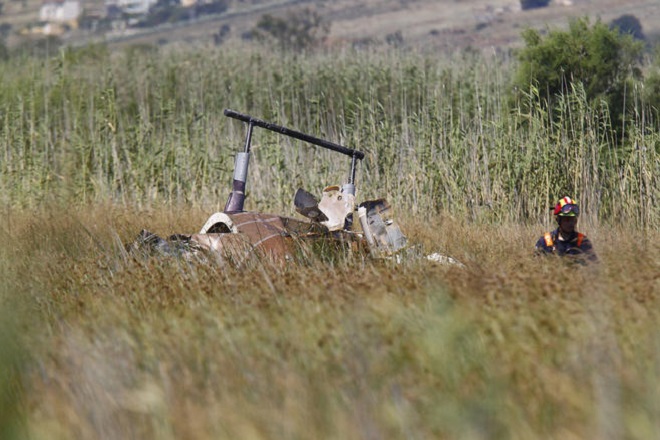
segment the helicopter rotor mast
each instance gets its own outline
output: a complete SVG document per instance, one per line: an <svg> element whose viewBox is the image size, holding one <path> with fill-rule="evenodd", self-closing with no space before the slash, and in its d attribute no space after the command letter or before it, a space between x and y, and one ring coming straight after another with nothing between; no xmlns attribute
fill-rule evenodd
<svg viewBox="0 0 660 440"><path fill-rule="evenodd" d="M345 186L345 190L355 196L355 185L356 163L364 158L364 152L353 149L288 128L255 118L249 115L243 114L230 109L224 109L225 116L248 123L248 127L244 152L238 153L236 157L232 190L224 210L224 212L239 212L243 211L244 202L252 134L253 128L256 126L287 136L307 142L317 146L331 150L351 157L351 165L348 184Z"/></svg>

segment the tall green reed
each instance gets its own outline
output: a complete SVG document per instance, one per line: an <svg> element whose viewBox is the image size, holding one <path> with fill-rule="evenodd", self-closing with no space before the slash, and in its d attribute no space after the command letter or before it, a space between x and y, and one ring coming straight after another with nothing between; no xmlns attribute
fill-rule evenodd
<svg viewBox="0 0 660 440"><path fill-rule="evenodd" d="M415 215L429 216L445 211L476 221L536 221L545 219L554 199L569 194L583 201L591 221L625 219L647 226L658 224L658 119L651 118L640 98L634 102L625 142L615 143L606 108L589 106L580 87L562 98L554 116L537 106L525 114L507 107L508 79L514 67L509 60L470 53L452 56L399 52L346 51L304 56L274 54L256 48L167 50L140 46L113 52L99 46L78 51L66 50L51 59L17 58L0 65L2 87L0 189L5 204L33 206L49 199L89 202L104 200L145 207L155 203L186 204L221 210L230 186L234 152L243 148L244 126L222 115L227 107L365 151L357 180L361 198L388 197L394 205ZM275 209L292 212L291 198L299 185L319 194L324 186L347 180L348 162L343 157L258 129L253 139L253 159L250 166L247 209ZM539 92L530 89L529 101Z"/></svg>

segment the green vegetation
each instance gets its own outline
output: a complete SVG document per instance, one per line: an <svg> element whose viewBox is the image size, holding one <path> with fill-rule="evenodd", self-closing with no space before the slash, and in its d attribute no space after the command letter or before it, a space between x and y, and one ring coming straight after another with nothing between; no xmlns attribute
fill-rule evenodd
<svg viewBox="0 0 660 440"><path fill-rule="evenodd" d="M21 438L26 433L24 415L21 408L24 404L21 377L21 371L23 364L23 354L19 342L19 335L16 328L16 301L10 301L8 297L9 291L5 291L7 285L3 282L0 286L0 304L2 308L0 312L0 438L10 440ZM10 308L14 316L10 319ZM10 275L2 272L3 277ZM3 261L6 256L2 255Z"/></svg>
<svg viewBox="0 0 660 440"><path fill-rule="evenodd" d="M262 16L251 33L252 37L265 44L273 46L283 51L293 51L300 52L306 50L312 49L324 41L329 32L330 23L324 19L318 12L309 8L306 8L296 12L289 13L286 17L278 17L267 14Z"/></svg>
<svg viewBox="0 0 660 440"><path fill-rule="evenodd" d="M617 29L620 33L629 34L634 38L640 40L646 40L641 24L638 18L631 14L625 14L611 21L610 26L612 28Z"/></svg>
<svg viewBox="0 0 660 440"><path fill-rule="evenodd" d="M600 21L591 26L586 19L571 21L568 31L551 30L545 38L537 30L529 29L522 34L527 46L519 53L520 64L516 76L515 84L520 91L519 100L516 105L526 106L528 100L539 103L557 118L562 117L557 111L558 103L562 103L562 98L583 91L586 104L596 109L606 107L608 114L605 118L605 123L609 123L610 116L617 132L625 130L626 116L627 111L634 111L635 89L633 81L641 76L640 68L643 45L629 34L619 32L618 28L611 29ZM530 85L533 89L530 96Z"/></svg>
<svg viewBox="0 0 660 440"><path fill-rule="evenodd" d="M655 54L654 61L648 69L644 83L644 96L649 104L655 112L660 112L660 44L655 49Z"/></svg>
<svg viewBox="0 0 660 440"><path fill-rule="evenodd" d="M258 48L173 50L139 46L115 53L99 46L61 51L54 57L14 56L0 63L0 301L0 435L18 438L198 438L650 438L656 433L660 363L658 355L660 232L660 130L657 109L648 103L643 79L628 79L635 92L625 115L625 136L618 136L605 103L594 107L588 83L573 84L571 93L560 93L550 110L531 91L525 102L510 112L508 89L518 66L508 60L468 54L440 57L398 51L280 54ZM127 256L123 246L145 226L159 235L198 230L210 213L223 208L230 186L234 154L244 143L244 126L222 115L227 107L365 151L357 178L359 199L387 196L407 236L424 253L439 251L463 261L465 270L418 261L370 261L359 255L275 267L259 261L244 270L168 259L140 259ZM346 162L328 153L260 129L254 133L246 209L293 213L292 197L299 185L314 193L347 178ZM551 225L548 209L563 194L579 198L583 209L580 226L593 241L602 263L596 267L574 269L557 260L532 258L532 243Z"/></svg>
<svg viewBox="0 0 660 440"><path fill-rule="evenodd" d="M535 9L540 8L547 7L550 2L550 0L520 0L521 9L524 10Z"/></svg>
<svg viewBox="0 0 660 440"><path fill-rule="evenodd" d="M233 169L233 154L243 146L244 127L222 115L223 108L232 108L367 152L357 178L363 198L386 195L397 209L430 216L446 210L473 220L535 222L544 219L555 199L569 193L579 199L591 221L625 221L644 226L658 225L658 121L639 96L630 101L625 140L618 139L605 105L593 107L586 86L560 98L553 119L542 105L532 101L512 114L506 107L513 67L501 60L470 55L444 59L400 52L311 54L303 58L258 50L225 50L175 51L138 47L114 54L100 46L79 51L65 51L49 59L19 58L0 64L0 108L0 197L5 205L30 207L48 202L92 202L110 200L130 206L147 207L155 203L186 204L214 209L224 207ZM299 185L313 192L347 179L345 163L311 147L285 140L272 133L258 132L251 176L260 176L248 182L248 209L273 209L293 212L291 199Z"/></svg>

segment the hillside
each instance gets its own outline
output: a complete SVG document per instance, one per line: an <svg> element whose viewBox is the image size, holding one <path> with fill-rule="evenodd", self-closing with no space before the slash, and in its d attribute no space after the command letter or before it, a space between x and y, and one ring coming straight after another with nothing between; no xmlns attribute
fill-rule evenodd
<svg viewBox="0 0 660 440"><path fill-rule="evenodd" d="M565 6L556 1L546 8L522 11L517 0L373 0L363 2L348 0L306 0L244 1L234 0L227 11L220 15L204 17L194 22L136 31L132 30L93 36L82 32L70 33L62 38L66 43L79 45L91 41L105 41L112 45L136 44L199 43L210 43L221 28L225 27L224 44L240 41L243 34L251 29L262 14L283 15L297 8L314 7L331 25L328 44L346 46L366 41L374 43L383 42L388 35L398 35L403 45L438 50L451 50L468 47L487 49L514 47L520 43L520 31L527 27L538 28L564 26L569 17L588 17L608 22L624 14L632 14L639 19L647 37L654 41L660 38L660 3L656 0L573 0L572 6ZM27 24L37 20L40 1L26 0L22 2L13 1L4 5L0 23L12 25L12 33L5 39L10 46L20 41L15 32ZM102 1L90 0L83 4L84 9L102 9Z"/></svg>

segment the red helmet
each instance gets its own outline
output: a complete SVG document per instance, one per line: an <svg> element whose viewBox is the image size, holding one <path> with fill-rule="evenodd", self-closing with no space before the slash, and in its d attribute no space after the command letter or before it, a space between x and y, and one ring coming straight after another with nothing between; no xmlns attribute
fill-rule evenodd
<svg viewBox="0 0 660 440"><path fill-rule="evenodd" d="M579 208L578 204L574 200L567 196L559 200L554 209L553 214L558 217L579 217Z"/></svg>

